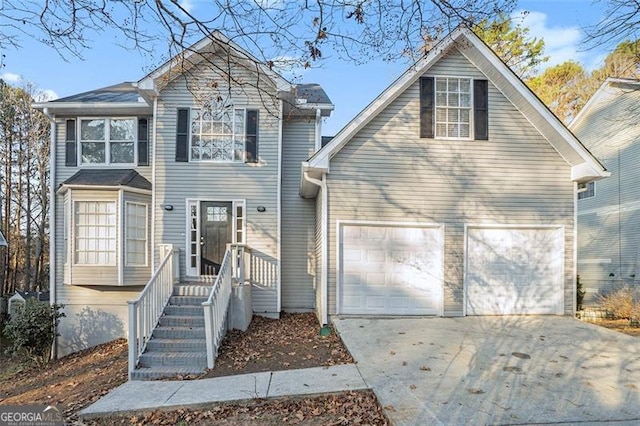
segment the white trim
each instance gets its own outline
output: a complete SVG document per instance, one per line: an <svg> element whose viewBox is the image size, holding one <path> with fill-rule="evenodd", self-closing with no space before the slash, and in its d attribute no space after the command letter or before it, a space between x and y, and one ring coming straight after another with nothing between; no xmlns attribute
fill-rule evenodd
<svg viewBox="0 0 640 426"><path fill-rule="evenodd" d="M248 105L238 106L232 103L224 107L226 109L231 109L233 118L232 125L233 130L232 135L232 160L198 159L193 159L192 156L194 111L200 111L207 108L201 107L193 107L189 108L188 148L188 162L199 163L230 164L247 164L246 143L247 110L253 110L260 111L260 108ZM245 139L243 146L242 158L238 160L235 159L235 146L236 142L235 121L235 114L236 110L243 110L244 132L242 139ZM257 127L257 132L260 132L260 120L258 120Z"/></svg>
<svg viewBox="0 0 640 426"><path fill-rule="evenodd" d="M155 246L156 226L156 204L157 200L156 177L156 163L157 141L156 133L157 123L157 113L158 101L157 97L154 97L153 102L153 115L152 124L153 122L152 147L153 153L150 159L151 163L152 171L151 210L151 225L150 248L150 264L152 273L155 272L155 258L156 250ZM151 131L148 127L148 132Z"/></svg>
<svg viewBox="0 0 640 426"><path fill-rule="evenodd" d="M429 74L425 73L424 76L432 77L434 82L433 93L433 128L434 140L451 141L460 140L467 141L471 141L475 139L474 112L474 82L476 79L472 77L465 77L457 75L441 74ZM438 107L437 102L437 79L443 79L447 80L447 96L450 92L448 90L448 79L465 80L469 81L470 88L469 86L470 103L469 107L448 107ZM468 124L469 128L469 137L437 136L437 109L439 108L443 109L448 112L450 109L456 109L459 111L468 109L469 113L469 120Z"/></svg>
<svg viewBox="0 0 640 426"><path fill-rule="evenodd" d="M186 198L185 201L185 258L185 276L190 277L199 277L201 268L200 261L201 256L199 243L201 235L201 217L200 206L202 202L211 202L230 203L232 206L232 244L241 243L237 241L237 222L236 207L240 204L243 208L243 226L242 233L244 241L240 244L247 244L247 231L248 212L246 199L210 198L195 197L197 198ZM191 214L190 207L195 204L196 208L196 219L197 223L196 234L196 266L194 275L194 268L190 267L191 251L191 230L190 226Z"/></svg>
<svg viewBox="0 0 640 426"><path fill-rule="evenodd" d="M122 286L124 283L124 243L125 245L124 236L125 232L124 231L124 192L121 188L118 192L118 198L116 212L116 223L119 228L116 232L119 240L116 245L116 261L118 272L118 285Z"/></svg>
<svg viewBox="0 0 640 426"><path fill-rule="evenodd" d="M519 230L562 230L562 256L561 260L562 278L562 285L561 292L562 298L558 305L559 311L555 313L558 315L564 315L565 311L566 271L566 264L565 260L566 254L566 228L564 224L513 224L505 223L501 224L495 223L486 224L478 223L464 223L464 244L463 267L463 315L467 317L467 307L469 298L468 293L468 259L469 249L468 245L469 239L469 229L476 229Z"/></svg>
<svg viewBox="0 0 640 426"><path fill-rule="evenodd" d="M120 185L115 186L95 185L86 185L66 184L62 184L56 193L63 194L69 190L85 190L114 191L124 190L128 192L141 194L146 195L151 195L153 190L149 190Z"/></svg>
<svg viewBox="0 0 640 426"><path fill-rule="evenodd" d="M279 100L280 105L278 121L278 158L277 162L278 166L277 173L277 213L276 248L277 256L276 254L277 281L277 308L276 312L281 312L282 308L282 234L282 178L282 168L283 132L283 126L284 104L283 100Z"/></svg>
<svg viewBox="0 0 640 426"><path fill-rule="evenodd" d="M72 197L70 200L72 207L72 212L70 228L70 238L72 238L72 245L70 264L71 268L80 267L114 267L119 268L120 264L119 259L120 252L119 247L121 244L121 227L119 211L122 208L121 203L121 191L116 197L100 199L92 198L87 194L76 198ZM78 263L76 253L76 231L78 223L76 216L76 203L109 203L114 205L115 209L115 256L115 263L109 263L99 264L91 263ZM118 277L119 286L121 284L121 275L119 270Z"/></svg>
<svg viewBox="0 0 640 426"><path fill-rule="evenodd" d="M405 228L419 228L439 230L441 241L441 248L442 257L441 274L442 280L440 288L441 292L437 316L444 317L445 291L445 274L446 270L445 251L445 223L421 222L383 221L359 220L343 220L337 219L336 224L336 287L335 291L336 295L336 315L342 315L340 295L342 286L341 268L342 258L342 234L341 230L346 226L371 226L382 227Z"/></svg>
<svg viewBox="0 0 640 426"><path fill-rule="evenodd" d="M125 167L123 168L135 167L138 163L138 121L139 117L135 116L95 116L91 117L83 116L76 117L76 132L77 154L77 160L78 168L91 168L108 166L111 168ZM112 120L132 120L134 124L133 130L134 134L133 147L133 162L129 163L112 163L110 157L112 143L123 143L123 141L118 141L112 142L110 137L111 133L110 124ZM82 141L81 136L81 125L83 121L100 120L104 120L105 125L104 136L105 138L103 142L99 141ZM84 163L82 160L82 143L93 143L91 142L105 143L105 162L101 163Z"/></svg>
<svg viewBox="0 0 640 426"><path fill-rule="evenodd" d="M331 142L312 157L309 161L309 167L314 168L329 169L331 158L341 150L344 145L366 125L377 116L394 100L410 86L428 69L443 56L446 51L460 39L478 50L480 54L484 56L501 76L513 87L536 112L550 124L557 135L543 134L550 143L556 139L558 135L564 139L575 152L585 161L572 167L572 180L582 180L588 177L596 178L609 176L604 168L561 122L554 116L519 78L505 65L485 43L469 30L463 27L458 27L431 49L427 55L403 74L363 110L337 134Z"/></svg>
<svg viewBox="0 0 640 426"><path fill-rule="evenodd" d="M614 93L606 91L612 86L612 83L625 84L637 86L640 91L640 81L638 80L625 79L609 77L603 83L574 118L568 125L569 129L573 130L580 125L588 111L599 101L601 97L607 94L613 95Z"/></svg>
<svg viewBox="0 0 640 426"><path fill-rule="evenodd" d="M268 77L272 79L272 83L276 86L276 90L283 91L291 91L294 86L265 65L254 56L217 30L211 33L173 57L138 81L135 85L141 90L146 90L157 91L155 80L167 73L182 62L187 62L195 66L196 62L188 62L188 59L197 54L197 59L202 60L200 52L215 42L221 45L229 46L237 56L238 61L248 61L255 66L256 70L249 70L263 73Z"/></svg>
<svg viewBox="0 0 640 426"><path fill-rule="evenodd" d="M140 267L149 267L149 261L149 207L148 203L126 200L128 201L124 201L123 220L123 266L135 268ZM144 229L145 233L144 244L144 264L129 264L127 253L128 251L127 245L128 235L127 231L129 224L129 215L127 210L129 205L134 205L144 207L145 213Z"/></svg>
<svg viewBox="0 0 640 426"><path fill-rule="evenodd" d="M91 110L98 109L125 109L130 108L134 109L149 110L149 105L145 102L61 102L51 101L46 103L39 103L33 104L33 108L39 109L44 108L51 110L67 108L70 109L81 109L85 111L91 109Z"/></svg>
<svg viewBox="0 0 640 426"><path fill-rule="evenodd" d="M329 212L329 193L326 174L322 174L322 216L323 220L321 224L321 228L323 233L321 252L322 257L321 268L322 292L323 290L322 297L324 306L323 321L323 326L329 324L329 281L328 277L329 265Z"/></svg>
<svg viewBox="0 0 640 426"><path fill-rule="evenodd" d="M572 313L574 317L577 311L577 285L578 245L578 208L577 195L573 197L573 218L572 231L573 235L572 242L572 260L573 264L572 271L572 289L573 287L572 296ZM574 182L574 191L577 191L578 182ZM594 186L594 196L595 194L595 184Z"/></svg>

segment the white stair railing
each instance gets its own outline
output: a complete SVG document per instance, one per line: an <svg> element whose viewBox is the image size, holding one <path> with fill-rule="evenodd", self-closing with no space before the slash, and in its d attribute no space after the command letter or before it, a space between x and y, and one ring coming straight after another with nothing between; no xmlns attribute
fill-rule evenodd
<svg viewBox="0 0 640 426"><path fill-rule="evenodd" d="M226 330L226 319L232 292L232 285L237 281L243 282L245 277L244 264L244 259L245 247L242 245L229 245L226 251L208 300L202 303L204 311L205 323L205 330L207 354L207 365L209 369L213 368L221 342Z"/></svg>
<svg viewBox="0 0 640 426"><path fill-rule="evenodd" d="M160 245L160 253L163 258L159 266L136 300L128 301L129 317L128 355L129 375L134 371L138 363L139 358L143 353L154 329L172 293L174 284L179 282L179 251L170 244Z"/></svg>

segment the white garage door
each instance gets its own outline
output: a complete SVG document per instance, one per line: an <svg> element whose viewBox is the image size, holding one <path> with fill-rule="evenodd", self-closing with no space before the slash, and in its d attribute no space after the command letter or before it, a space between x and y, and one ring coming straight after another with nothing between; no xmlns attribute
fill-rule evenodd
<svg viewBox="0 0 640 426"><path fill-rule="evenodd" d="M360 225L352 224L340 226L339 285L339 312L345 314L396 315L441 315L443 295L443 232L440 226L422 227L418 226L380 225Z"/></svg>
<svg viewBox="0 0 640 426"><path fill-rule="evenodd" d="M468 227L467 232L467 260L466 265L467 315L552 314L563 314L564 288L563 282L564 258L564 228L506 228Z"/></svg>

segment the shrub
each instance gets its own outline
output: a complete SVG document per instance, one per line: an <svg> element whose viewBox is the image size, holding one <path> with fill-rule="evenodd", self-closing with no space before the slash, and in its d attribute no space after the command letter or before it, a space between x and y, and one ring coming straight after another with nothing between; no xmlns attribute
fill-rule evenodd
<svg viewBox="0 0 640 426"><path fill-rule="evenodd" d="M582 283L581 283L579 274L578 276L577 274L576 285L577 285L576 290L576 294L577 310L580 311L583 309L583 303L584 297L586 293L583 289Z"/></svg>
<svg viewBox="0 0 640 426"><path fill-rule="evenodd" d="M634 302L634 290L628 286L624 286L605 296L599 296L600 304L616 319L627 319L638 318L640 315L640 301L637 295Z"/></svg>
<svg viewBox="0 0 640 426"><path fill-rule="evenodd" d="M23 354L28 358L40 365L47 363L50 357L50 353L55 335L55 330L60 318L66 315L60 311L64 305L52 305L41 303L34 299L29 299L16 317L11 319L4 327L5 336L13 343L6 351L17 356Z"/></svg>

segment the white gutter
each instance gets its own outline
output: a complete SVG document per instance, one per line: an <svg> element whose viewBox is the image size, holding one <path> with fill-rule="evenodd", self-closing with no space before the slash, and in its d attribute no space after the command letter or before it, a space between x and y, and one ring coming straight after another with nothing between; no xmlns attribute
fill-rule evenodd
<svg viewBox="0 0 640 426"><path fill-rule="evenodd" d="M277 313L281 313L281 293L282 281L281 240L281 232L282 228L281 223L281 212L282 204L281 200L282 196L282 167L283 131L283 115L284 103L282 99L280 102L278 136L278 158L277 181L277 242L277 268L278 272L277 289Z"/></svg>
<svg viewBox="0 0 640 426"><path fill-rule="evenodd" d="M151 271L155 271L155 240L156 226L155 222L156 214L156 164L157 140L156 136L157 114L157 97L154 97L153 101L152 138L152 146L153 154L151 159L152 163L152 177L151 212L151 235L150 237Z"/></svg>
<svg viewBox="0 0 640 426"><path fill-rule="evenodd" d="M57 288L56 283L56 260L55 255L56 235L55 230L56 214L56 195L55 191L56 173L56 125L55 116L51 115L48 108L42 108L43 114L48 118L51 124L50 137L50 162L49 166L50 174L49 199L50 216L49 221L49 276L50 304L55 305L57 300L56 295ZM55 328L51 355L53 359L57 359L57 349L58 345L57 332Z"/></svg>
<svg viewBox="0 0 640 426"><path fill-rule="evenodd" d="M572 273L573 271L572 281L571 279L573 289L572 304L572 313L575 318L577 310L577 280L578 248L578 183L573 181L573 206L574 210L573 219L573 257L572 255L573 264Z"/></svg>
<svg viewBox="0 0 640 426"><path fill-rule="evenodd" d="M53 104L49 103L38 103L33 105L34 108L38 109L42 108L43 110L48 109L61 109L65 108L72 109L101 109L99 108L107 109L111 108L116 109L132 108L133 109L148 109L149 105L145 102L72 102L57 102Z"/></svg>
<svg viewBox="0 0 640 426"><path fill-rule="evenodd" d="M321 322L322 320L322 326L328 325L328 246L327 242L328 234L328 188L326 182L326 174L322 174L322 181L309 176L307 171L304 171L303 175L303 179L319 187L322 195L322 217L321 230L323 237L321 240L321 275L322 297L322 304L323 306Z"/></svg>

